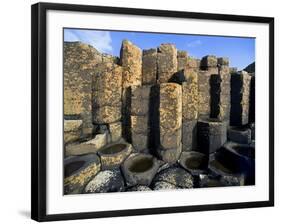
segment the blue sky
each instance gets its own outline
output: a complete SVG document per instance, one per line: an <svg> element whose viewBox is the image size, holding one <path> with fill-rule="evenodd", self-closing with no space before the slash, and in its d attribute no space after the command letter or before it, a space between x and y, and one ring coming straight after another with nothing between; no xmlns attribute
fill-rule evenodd
<svg viewBox="0 0 281 224"><path fill-rule="evenodd" d="M181 34L161 34L155 33L112 31L104 31L80 29L64 29L64 41L80 41L91 45L101 52L111 54L115 56L119 56L122 40L128 39L142 49L156 48L158 46L162 43L174 43L179 50L186 50L190 56L197 58L201 58L206 55L227 56L230 61L230 66L240 69L244 68L255 60L255 39L253 38L230 37L197 35Z"/></svg>

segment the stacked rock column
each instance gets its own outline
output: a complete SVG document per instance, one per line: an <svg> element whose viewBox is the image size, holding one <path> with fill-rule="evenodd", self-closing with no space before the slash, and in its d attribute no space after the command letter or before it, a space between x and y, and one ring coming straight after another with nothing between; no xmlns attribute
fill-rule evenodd
<svg viewBox="0 0 281 224"><path fill-rule="evenodd" d="M249 118L249 109L250 87L250 83L251 79L250 75L246 72L245 71L241 71L241 72L234 74L231 75L231 102L230 121L230 125L235 126L241 126L247 124L248 124Z"/></svg>
<svg viewBox="0 0 281 224"><path fill-rule="evenodd" d="M182 137L183 151L185 151L196 150L197 146L197 130L198 108L198 74L193 69L189 69L187 67L184 73L186 80L186 81L182 83Z"/></svg>
<svg viewBox="0 0 281 224"><path fill-rule="evenodd" d="M145 85L152 85L157 83L157 49L151 49L147 50L143 50L142 59L142 84Z"/></svg>
<svg viewBox="0 0 281 224"><path fill-rule="evenodd" d="M93 124L97 127L98 131L108 131L110 135L108 136L111 137L108 141L118 141L121 137L121 113L122 103L121 99L122 93L122 68L116 64L110 63L102 63L97 65L94 69L94 73L92 77L93 80L92 85L93 112Z"/></svg>
<svg viewBox="0 0 281 224"><path fill-rule="evenodd" d="M131 124L130 125L131 117L130 119L131 111L131 87L136 86L141 86L142 82L142 51L138 47L134 45L128 40L123 40L120 54L121 64L123 69L122 88L122 128L123 136L127 141L131 142L130 134L130 130Z"/></svg>
<svg viewBox="0 0 281 224"><path fill-rule="evenodd" d="M102 62L102 56L94 48L89 45L78 42L70 43L72 42L65 42L64 45L64 108L64 115L65 119L70 120L82 119L82 131L80 137L81 138L87 137L91 135L93 130L92 119L92 86L91 88L92 80L91 73L90 71L95 64Z"/></svg>
<svg viewBox="0 0 281 224"><path fill-rule="evenodd" d="M150 100L150 96L151 86L147 85L144 86L141 86L131 87L131 108L130 125L131 123L130 132L130 136L132 144L135 150L139 152L148 152L149 142L150 129L149 124L149 114Z"/></svg>
<svg viewBox="0 0 281 224"><path fill-rule="evenodd" d="M210 95L211 91L210 82L211 75L218 74L217 62L217 58L214 56L209 56L209 55L202 58L200 68L201 66L201 69L198 74L198 117L201 118L209 118L211 113L211 99Z"/></svg>
<svg viewBox="0 0 281 224"><path fill-rule="evenodd" d="M177 71L177 66L178 68L177 61L177 50L174 44L162 44L158 47L157 60L157 72L158 76L157 79L158 83L167 83Z"/></svg>
<svg viewBox="0 0 281 224"><path fill-rule="evenodd" d="M158 154L160 158L164 161L168 163L175 163L178 159L182 150L181 136L182 128L182 89L181 85L174 83L161 83L160 86L160 92L159 115L159 145L157 149Z"/></svg>
<svg viewBox="0 0 281 224"><path fill-rule="evenodd" d="M229 63L227 58L218 58L218 74L212 74L210 80L211 89L210 93L211 97L211 110L210 117L212 118L216 118L221 121L225 121L225 120L229 121L230 109L230 80L229 67L228 65Z"/></svg>

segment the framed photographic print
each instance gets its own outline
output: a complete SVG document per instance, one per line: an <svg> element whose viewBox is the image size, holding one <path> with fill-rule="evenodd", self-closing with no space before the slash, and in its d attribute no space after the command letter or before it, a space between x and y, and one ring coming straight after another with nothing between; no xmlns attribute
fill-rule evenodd
<svg viewBox="0 0 281 224"><path fill-rule="evenodd" d="M38 221L44 221L137 215L274 206L274 18L172 11L45 3L39 3L32 6L32 218Z"/></svg>

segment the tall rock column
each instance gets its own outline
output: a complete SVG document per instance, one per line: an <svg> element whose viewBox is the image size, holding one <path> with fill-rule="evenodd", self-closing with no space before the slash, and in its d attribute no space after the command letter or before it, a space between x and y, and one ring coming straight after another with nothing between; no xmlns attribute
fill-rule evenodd
<svg viewBox="0 0 281 224"><path fill-rule="evenodd" d="M130 125L131 127L130 121L131 99L131 94L130 87L137 86L141 86L142 82L142 51L136 46L127 40L123 40L120 55L121 64L123 68L122 91L122 116L123 136L125 139L130 140Z"/></svg>
<svg viewBox="0 0 281 224"><path fill-rule="evenodd" d="M211 107L210 116L211 118L215 118L221 121L225 121L229 122L230 112L230 78L231 78L229 70L229 63L228 58L218 58L218 74L211 74L210 80L211 90Z"/></svg>
<svg viewBox="0 0 281 224"><path fill-rule="evenodd" d="M177 71L183 70L187 68L186 67L188 63L188 55L186 51L184 51L178 50L177 53Z"/></svg>
<svg viewBox="0 0 281 224"><path fill-rule="evenodd" d="M139 86L131 87L131 114L130 119L131 117L130 124L131 122L130 132L131 142L135 150L139 152L148 152L149 142L150 129L149 122L149 109L151 101L150 99L151 97L151 86L147 85L144 86Z"/></svg>
<svg viewBox="0 0 281 224"><path fill-rule="evenodd" d="M98 127L99 131L108 131L111 137L111 141L117 141L121 136L121 122L120 124L121 117L121 113L122 103L121 99L122 93L122 67L117 65L113 63L107 62L109 63L101 63L95 66L92 78L92 95L93 103L92 101L93 109L93 121L94 125Z"/></svg>
<svg viewBox="0 0 281 224"><path fill-rule="evenodd" d="M177 50L174 44L162 44L158 47L157 62L157 63L158 83L164 83L168 82L173 75L173 74L177 72L177 66L178 68L177 61Z"/></svg>
<svg viewBox="0 0 281 224"><path fill-rule="evenodd" d="M243 71L231 75L231 102L230 121L230 125L235 126L239 126L243 125L248 124L249 114L249 105L250 89L250 85L251 77L247 72Z"/></svg>
<svg viewBox="0 0 281 224"><path fill-rule="evenodd" d="M199 118L208 118L210 117L211 109L211 100L210 93L211 95L210 79L211 75L218 74L217 59L215 56L209 55L202 58L200 68L201 66L201 69L198 74L198 114Z"/></svg>
<svg viewBox="0 0 281 224"><path fill-rule="evenodd" d="M183 151L195 150L197 147L197 129L198 107L198 76L197 72L187 68L184 72L185 77L186 81L182 83L182 137Z"/></svg>
<svg viewBox="0 0 281 224"><path fill-rule="evenodd" d="M64 42L64 65L63 69L64 75L64 115L65 119L70 120L78 119L78 120L82 119L82 127L81 138L87 137L92 134L93 130L92 119L92 73L91 74L92 69L96 64L101 63L103 59L101 54L97 50L91 46L80 42Z"/></svg>
<svg viewBox="0 0 281 224"><path fill-rule="evenodd" d="M219 110L218 119L222 121L228 121L229 123L230 115L230 106L231 100L230 93L231 85L230 83L231 77L229 69L229 62L228 58L218 58L218 63L220 82L220 97Z"/></svg>
<svg viewBox="0 0 281 224"><path fill-rule="evenodd" d="M143 50L142 59L142 84L145 85L156 84L157 78L157 49L151 49L147 50Z"/></svg>
<svg viewBox="0 0 281 224"><path fill-rule="evenodd" d="M182 148L181 138L182 124L182 89L181 85L174 83L161 83L160 86L160 92L159 115L159 145L157 151L160 158L164 161L170 163L175 163L178 159L180 155Z"/></svg>

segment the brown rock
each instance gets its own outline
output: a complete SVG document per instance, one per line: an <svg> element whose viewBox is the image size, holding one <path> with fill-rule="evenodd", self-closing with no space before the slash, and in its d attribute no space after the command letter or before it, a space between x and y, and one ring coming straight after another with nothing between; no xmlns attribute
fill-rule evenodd
<svg viewBox="0 0 281 224"><path fill-rule="evenodd" d="M93 123L98 124L102 124L113 123L119 121L121 118L121 107L105 106L103 107L95 108L93 111Z"/></svg>
<svg viewBox="0 0 281 224"><path fill-rule="evenodd" d="M142 61L142 82L144 85L149 84L156 84L157 72L157 49L150 49L148 50L143 50Z"/></svg>
<svg viewBox="0 0 281 224"><path fill-rule="evenodd" d="M198 115L198 76L196 72L185 72L185 76L187 81L182 83L182 117L183 121L188 120L192 120L197 119Z"/></svg>
<svg viewBox="0 0 281 224"><path fill-rule="evenodd" d="M177 71L179 71L185 69L186 65L187 67L188 61L188 56L186 51L182 51L178 50L177 53L177 65L178 63Z"/></svg>
<svg viewBox="0 0 281 224"><path fill-rule="evenodd" d="M77 141L81 137L82 131L82 127L83 121L81 120L64 120L64 142L65 144L71 142Z"/></svg>
<svg viewBox="0 0 281 224"><path fill-rule="evenodd" d="M137 46L133 45L130 41L126 40L125 39L122 43L121 52L121 62L123 69L123 88L128 88L126 87L141 85L142 81L142 51Z"/></svg>
<svg viewBox="0 0 281 224"><path fill-rule="evenodd" d="M97 64L102 61L102 56L96 49L89 45L78 42L65 42L64 45L64 111L64 115L79 115L83 121L83 128L82 126L83 135L89 135L92 131L92 112L91 114L92 106L92 92L91 88L92 82L92 75L90 70Z"/></svg>
<svg viewBox="0 0 281 224"><path fill-rule="evenodd" d="M231 105L230 118L230 122L232 126L240 126L248 123L249 113L249 109L250 87L250 83L251 79L250 75L247 72L243 71L236 74L232 74L231 77Z"/></svg>
<svg viewBox="0 0 281 224"><path fill-rule="evenodd" d="M174 44L161 44L159 48L158 47L157 61L157 65L159 82L162 83L168 82L169 80L176 71L177 73L177 50Z"/></svg>
<svg viewBox="0 0 281 224"><path fill-rule="evenodd" d="M122 136L122 123L120 122L114 122L116 123L112 123L108 124L110 134L111 138L111 141L114 142L119 141Z"/></svg>
<svg viewBox="0 0 281 224"><path fill-rule="evenodd" d="M167 130L168 131L172 132L177 130L181 127L182 121L182 88L179 84L173 83L164 83L160 85L160 104L159 109L160 131L160 136L162 131L164 134Z"/></svg>

